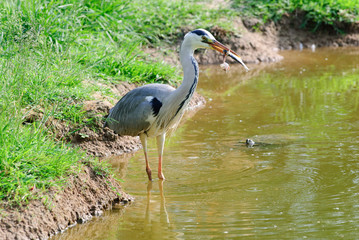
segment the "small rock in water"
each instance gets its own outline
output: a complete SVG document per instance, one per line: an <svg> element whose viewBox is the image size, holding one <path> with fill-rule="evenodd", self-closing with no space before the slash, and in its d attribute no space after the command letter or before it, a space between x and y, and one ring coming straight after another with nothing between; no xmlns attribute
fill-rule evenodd
<svg viewBox="0 0 359 240"><path fill-rule="evenodd" d="M311 47L312 52L315 52L316 48L316 45L314 44L312 44Z"/></svg>
<svg viewBox="0 0 359 240"><path fill-rule="evenodd" d="M246 143L247 147L251 147L250 148L254 146L255 142L254 141L250 139L246 139Z"/></svg>
<svg viewBox="0 0 359 240"><path fill-rule="evenodd" d="M299 43L299 50L302 51L303 49L303 44L301 43Z"/></svg>

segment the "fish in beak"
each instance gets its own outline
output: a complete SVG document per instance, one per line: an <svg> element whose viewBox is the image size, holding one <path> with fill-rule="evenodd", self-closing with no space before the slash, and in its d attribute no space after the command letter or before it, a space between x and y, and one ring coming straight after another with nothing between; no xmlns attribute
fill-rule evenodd
<svg viewBox="0 0 359 240"><path fill-rule="evenodd" d="M233 59L239 63L248 71L249 69L244 63L239 55L221 43L215 40L214 40L209 43L208 43L212 49L217 51L223 54L225 55L223 56L229 56Z"/></svg>

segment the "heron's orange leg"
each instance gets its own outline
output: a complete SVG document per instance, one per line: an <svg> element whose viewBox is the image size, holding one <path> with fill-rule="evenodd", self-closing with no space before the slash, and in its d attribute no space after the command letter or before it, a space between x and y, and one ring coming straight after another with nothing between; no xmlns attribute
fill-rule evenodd
<svg viewBox="0 0 359 240"><path fill-rule="evenodd" d="M162 172L162 156L159 156L159 160L158 171L158 178L162 180L166 179L165 178Z"/></svg>
<svg viewBox="0 0 359 240"><path fill-rule="evenodd" d="M140 138L144 152L145 159L146 165L146 170L148 177L149 180L152 181L152 177L151 173L152 173L149 163L147 153L147 136L145 134L142 134L141 133Z"/></svg>
<svg viewBox="0 0 359 240"><path fill-rule="evenodd" d="M146 166L146 170L148 177L149 180L152 181L152 175L151 175L152 173L151 168L150 168L148 159L147 154L147 150L144 154L145 156Z"/></svg>
<svg viewBox="0 0 359 240"><path fill-rule="evenodd" d="M162 180L166 179L165 178L162 172L162 159L164 146L165 138L166 134L164 132L164 134L157 136L157 145L159 158L158 167L158 178Z"/></svg>

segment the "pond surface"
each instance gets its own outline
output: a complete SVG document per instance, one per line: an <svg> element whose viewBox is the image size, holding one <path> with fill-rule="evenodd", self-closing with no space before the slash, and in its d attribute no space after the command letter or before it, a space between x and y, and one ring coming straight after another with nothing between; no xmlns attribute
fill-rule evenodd
<svg viewBox="0 0 359 240"><path fill-rule="evenodd" d="M135 202L123 210L110 211L88 223L74 227L56 238L61 239L252 239L359 239L359 48L346 48L341 49L319 49L315 52L305 51L280 52L286 58L279 63L248 66L252 69L247 73L238 65L232 66L229 73L224 73L219 66L201 67L200 81L198 89L207 99L207 105L182 124L166 143L164 161L164 173L167 179L162 183L157 180L148 184L142 150L128 157L128 162L120 159L112 159L112 163L123 165L119 174L124 180L124 189L136 198ZM149 143L153 175L156 176L157 154L154 140ZM246 137L266 144L247 148L244 144Z"/></svg>

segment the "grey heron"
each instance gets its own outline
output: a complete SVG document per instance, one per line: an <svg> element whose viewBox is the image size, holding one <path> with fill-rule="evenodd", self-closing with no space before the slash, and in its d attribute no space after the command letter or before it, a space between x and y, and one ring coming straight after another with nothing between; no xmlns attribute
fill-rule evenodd
<svg viewBox="0 0 359 240"><path fill-rule="evenodd" d="M229 56L241 64L248 71L247 67L236 53L216 40L211 33L203 29L197 29L186 34L182 43L180 51L180 60L183 70L184 75L182 84L176 89L166 84L150 84L139 87L129 92L118 101L116 105L112 108L106 120L105 125L120 135L139 136L141 141L144 153L146 165L146 170L149 180L152 180L151 171L148 159L147 150L147 137L156 137L158 154L158 178L163 180L164 176L162 172L162 158L166 133L177 126L196 88L198 82L199 72L198 64L193 55L195 50L199 48L212 49L218 51L226 56Z"/></svg>

